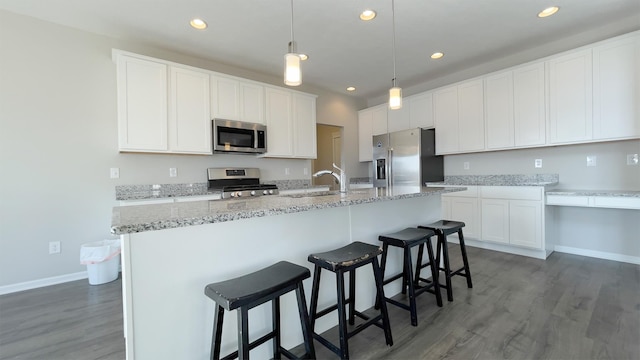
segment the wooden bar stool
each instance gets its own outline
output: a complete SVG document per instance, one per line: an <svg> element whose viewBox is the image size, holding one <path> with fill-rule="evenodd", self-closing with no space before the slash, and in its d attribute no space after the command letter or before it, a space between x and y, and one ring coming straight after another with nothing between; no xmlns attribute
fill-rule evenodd
<svg viewBox="0 0 640 360"><path fill-rule="evenodd" d="M456 275L462 276L466 278L468 288L472 288L472 279L467 257L462 228L466 225L464 222L445 220L441 220L430 224L418 227L420 228L432 230L436 232L438 236L436 258L436 262L440 267L440 253L442 249L443 264L444 268L438 268L444 272L446 285L440 284L440 287L446 288L448 301L453 301L453 295L451 283L451 278ZM463 263L463 267L455 271L451 271L448 253L447 235L458 233L459 242ZM415 271L419 274L420 268Z"/></svg>
<svg viewBox="0 0 640 360"><path fill-rule="evenodd" d="M438 270L430 239L436 233L431 230L415 228L407 228L397 232L379 236L379 240L383 242L383 251L382 255L381 268L383 276L383 284L385 285L402 278L402 293L405 294L408 288L409 296L409 305L390 298L384 298L384 301L409 311L411 318L411 324L417 327L416 297L425 292L429 292L435 295L438 306L442 307L442 301L438 279ZM403 271L386 279L384 277L389 246L395 246L403 249ZM418 270L423 267L430 266L433 274L432 280L426 286L419 286L419 273L417 270L414 278L412 269L413 265L411 255L411 249L419 245L419 252L416 266ZM426 244L429 259L428 263L422 264L423 249ZM379 298L375 303L379 305Z"/></svg>
<svg viewBox="0 0 640 360"><path fill-rule="evenodd" d="M280 296L295 290L297 298L298 308L306 352L303 358L315 358L315 351L311 334L312 330L304 296L303 281L311 276L308 268L282 261L271 266L237 278L210 284L205 287L205 295L215 301L217 306L214 317L211 354L211 360L220 360L220 350L222 330L225 308L228 312L237 308L238 330L238 350L224 357L223 359L249 359L249 351L273 338L273 359L280 359L282 355L290 359L297 358L292 353L281 347L280 322ZM272 301L272 312L273 326L272 331L253 342L249 342L248 327L248 311L253 308L268 301Z"/></svg>
<svg viewBox="0 0 640 360"><path fill-rule="evenodd" d="M355 310L355 293L356 269L371 263L373 271L376 286L377 297L384 298L382 276L377 257L381 252L380 247L360 242L354 242L344 247L326 252L309 255L308 259L315 266L311 299L310 314L313 337L343 359L349 359L348 339L360 332L371 325L375 325L383 329L387 345L392 346L393 342L386 305L384 301L380 307L380 314L374 317L370 317L360 312ZM322 269L328 270L336 274L337 286L337 304L317 312L317 306L321 273ZM314 326L317 319L337 309L338 313L340 346L336 346L320 335L315 333ZM349 332L347 328L347 316L350 325L354 325L355 315L365 321ZM345 299L344 274L349 272L349 298ZM349 304L349 311L348 316L345 308Z"/></svg>

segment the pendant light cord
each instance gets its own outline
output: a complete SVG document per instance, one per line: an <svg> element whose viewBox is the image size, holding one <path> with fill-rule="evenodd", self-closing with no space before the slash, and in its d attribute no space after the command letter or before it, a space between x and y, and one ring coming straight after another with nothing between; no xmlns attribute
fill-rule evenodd
<svg viewBox="0 0 640 360"><path fill-rule="evenodd" d="M392 0L392 36L393 68L393 87L396 87L396 57L395 52L396 54L395 37L395 9L394 0Z"/></svg>
<svg viewBox="0 0 640 360"><path fill-rule="evenodd" d="M293 0L291 0L291 41L290 45L289 50L290 53L294 53L296 51L295 46L294 38L293 21L294 16L293 15L294 10L293 9Z"/></svg>

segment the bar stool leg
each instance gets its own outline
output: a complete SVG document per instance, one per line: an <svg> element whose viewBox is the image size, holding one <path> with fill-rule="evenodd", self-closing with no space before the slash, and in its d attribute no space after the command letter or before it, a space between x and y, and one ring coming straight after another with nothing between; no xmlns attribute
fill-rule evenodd
<svg viewBox="0 0 640 360"><path fill-rule="evenodd" d="M356 298L355 290L356 276L355 269L350 271L349 272L349 323L350 325L354 325L355 321L355 296Z"/></svg>
<svg viewBox="0 0 640 360"><path fill-rule="evenodd" d="M424 244L420 244L418 248L418 253L416 269L414 280L414 285L417 286L419 285L420 276L422 265Z"/></svg>
<svg viewBox="0 0 640 360"><path fill-rule="evenodd" d="M384 242L383 247L383 249L381 261L379 267L381 271L381 278L384 282L384 277L386 264L388 248L388 244ZM381 297L380 299L379 293L376 297L376 300L373 308L377 310L380 309L380 303Z"/></svg>
<svg viewBox="0 0 640 360"><path fill-rule="evenodd" d="M449 260L447 240L446 241L446 236L443 232L438 235L439 239L439 248L441 244L444 266L444 270L446 285L447 293L447 297L448 301L453 301L453 296L451 278L451 272Z"/></svg>
<svg viewBox="0 0 640 360"><path fill-rule="evenodd" d="M302 322L302 330L303 338L305 345L306 357L310 359L316 359L315 348L313 342L313 329L310 325L310 320L309 313L307 312L305 295L304 294L304 289L301 281L296 289L296 296L297 298L299 315Z"/></svg>
<svg viewBox="0 0 640 360"><path fill-rule="evenodd" d="M405 246L404 251L404 271L406 275L408 291L409 293L410 313L412 326L417 326L417 311L415 295L415 289L413 280L412 268L411 249Z"/></svg>
<svg viewBox="0 0 640 360"><path fill-rule="evenodd" d="M338 317L339 323L339 337L340 345L341 359L348 359L349 357L348 347L346 310L344 280L344 273L341 271L336 272L337 282Z"/></svg>
<svg viewBox="0 0 640 360"><path fill-rule="evenodd" d="M317 311L318 294L319 290L321 268L317 265L315 265L313 280L312 289L312 294L310 308L310 323L311 331L313 332L315 328L315 322Z"/></svg>
<svg viewBox="0 0 640 360"><path fill-rule="evenodd" d="M440 290L439 279L439 269L435 259L430 238L426 243L428 254L430 261L430 267L432 274L432 278L433 288L436 298L438 307L442 307L442 299ZM419 249L422 250L422 247ZM418 279L418 276L415 278Z"/></svg>
<svg viewBox="0 0 640 360"><path fill-rule="evenodd" d="M473 287L472 282L471 275L466 252L466 247L464 242L464 238L463 233L461 228L458 232L460 247L465 271L465 275L467 282L468 288L472 288Z"/></svg>
<svg viewBox="0 0 640 360"><path fill-rule="evenodd" d="M382 319L385 336L386 343L388 346L392 346L393 342L388 314L386 301L384 301L383 278L383 275L380 267L379 266L377 257L372 263L374 275L374 279L376 284L377 298L383 299L380 303L380 308L382 315Z"/></svg>
<svg viewBox="0 0 640 360"><path fill-rule="evenodd" d="M281 354L280 350L281 346L280 325L280 304L279 297L277 297L272 300L272 328L275 334L275 336L272 342L273 348L274 359L281 359Z"/></svg>
<svg viewBox="0 0 640 360"><path fill-rule="evenodd" d="M212 336L211 360L219 360L220 358L221 339L224 316L224 309L222 306L218 306L214 314L214 324Z"/></svg>
<svg viewBox="0 0 640 360"><path fill-rule="evenodd" d="M239 347L238 352L238 360L249 360L249 346L248 323L248 308L243 306L239 308L237 312L238 322L240 326L240 330L238 334L238 343Z"/></svg>

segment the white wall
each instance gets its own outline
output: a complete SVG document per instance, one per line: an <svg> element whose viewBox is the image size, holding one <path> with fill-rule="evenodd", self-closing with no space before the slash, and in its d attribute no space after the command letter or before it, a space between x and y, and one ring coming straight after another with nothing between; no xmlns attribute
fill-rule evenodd
<svg viewBox="0 0 640 360"><path fill-rule="evenodd" d="M145 154L120 154L117 150L116 87L115 65L111 58L112 47L282 86L280 79L156 48L88 33L0 10L0 287L82 272L86 268L79 264L79 248L82 243L110 238L111 210L116 204L114 186L127 184L176 183L206 182L205 168L223 166L253 166L261 168L263 180L274 180L310 178L303 174L304 167L310 168L310 160L263 159L242 155L224 155L202 156ZM350 176L366 176L367 172L357 161L357 111L365 104L349 97L302 85L299 90L319 95L317 103L317 119L319 123L343 126L345 130L346 165ZM48 241L62 241L62 253L57 255L48 255ZM120 179L109 179L110 167L120 167ZM178 177L170 178L167 171L171 167L178 167ZM285 176L284 167L291 168L291 176Z"/></svg>

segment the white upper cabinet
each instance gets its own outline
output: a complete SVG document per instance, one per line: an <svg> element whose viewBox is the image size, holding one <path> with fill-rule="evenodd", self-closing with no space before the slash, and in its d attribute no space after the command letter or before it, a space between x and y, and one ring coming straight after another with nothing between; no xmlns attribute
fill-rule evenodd
<svg viewBox="0 0 640 360"><path fill-rule="evenodd" d="M372 139L373 113L372 109L366 109L358 111L358 140L359 162L365 162L372 161L372 148L373 150Z"/></svg>
<svg viewBox="0 0 640 360"><path fill-rule="evenodd" d="M513 73L510 71L490 76L485 78L485 108L487 149L500 149L509 148L514 146L514 128L513 95Z"/></svg>
<svg viewBox="0 0 640 360"><path fill-rule="evenodd" d="M265 115L264 102L264 86L259 84L247 81L243 81L235 78L218 75L211 75L211 103L212 117L225 119L259 123L265 124L264 113Z"/></svg>
<svg viewBox="0 0 640 360"><path fill-rule="evenodd" d="M170 67L170 74L169 130L169 147L172 152L183 153L212 154L209 85L209 74L175 67Z"/></svg>
<svg viewBox="0 0 640 360"><path fill-rule="evenodd" d="M549 144L571 143L588 141L592 139L592 49L587 49L569 53L549 60Z"/></svg>
<svg viewBox="0 0 640 360"><path fill-rule="evenodd" d="M387 121L388 117L388 106L386 103L371 108L372 110L372 135L378 135L387 133L388 131Z"/></svg>
<svg viewBox="0 0 640 360"><path fill-rule="evenodd" d="M399 109L394 109L396 110L389 109L387 114L388 118L388 132L394 132L409 129L410 125L410 104L405 100L403 102L403 106Z"/></svg>
<svg viewBox="0 0 640 360"><path fill-rule="evenodd" d="M273 87L265 87L265 99L267 134L267 152L263 157L298 158L306 158L311 159L316 158L316 97Z"/></svg>
<svg viewBox="0 0 640 360"><path fill-rule="evenodd" d="M117 68L118 131L119 135L119 151L163 152L168 150L167 131L167 114L168 98L167 65L160 63L120 54L116 58Z"/></svg>
<svg viewBox="0 0 640 360"><path fill-rule="evenodd" d="M409 106L409 128L434 128L433 101L433 92L428 92L412 96L407 99L407 102Z"/></svg>
<svg viewBox="0 0 640 360"><path fill-rule="evenodd" d="M545 67L543 62L532 64L517 68L513 70L513 100L514 122L514 143L516 147L520 147L544 145L546 141L546 112L545 89Z"/></svg>
<svg viewBox="0 0 640 360"><path fill-rule="evenodd" d="M626 37L594 47L593 52L593 138L598 140L631 138L640 136L640 33L633 36Z"/></svg>
<svg viewBox="0 0 640 360"><path fill-rule="evenodd" d="M484 141L484 114L483 81L479 79L470 81L436 91L433 96L434 116L436 131L436 152L440 154L482 150L485 148Z"/></svg>

